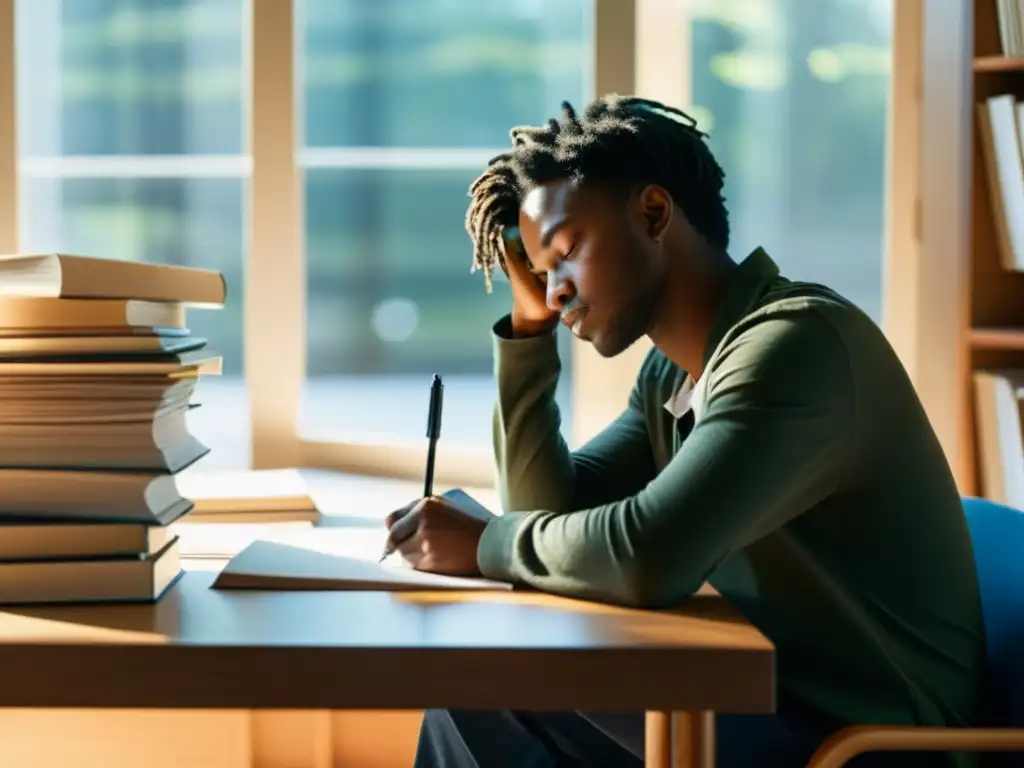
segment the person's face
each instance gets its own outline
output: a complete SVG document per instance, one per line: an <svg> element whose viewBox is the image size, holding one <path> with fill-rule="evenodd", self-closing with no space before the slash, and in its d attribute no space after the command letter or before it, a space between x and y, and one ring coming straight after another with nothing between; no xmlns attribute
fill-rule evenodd
<svg viewBox="0 0 1024 768"><path fill-rule="evenodd" d="M628 194L602 186L574 186L564 180L537 186L523 198L519 217L520 235L534 271L546 281L547 302L578 337L589 341L604 358L618 355L649 331L665 276L665 261L660 242L672 214L672 201L661 188L649 187Z"/></svg>

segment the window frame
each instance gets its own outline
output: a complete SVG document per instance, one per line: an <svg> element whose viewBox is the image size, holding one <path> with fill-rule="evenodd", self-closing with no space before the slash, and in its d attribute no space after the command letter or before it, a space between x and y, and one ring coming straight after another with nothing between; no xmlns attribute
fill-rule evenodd
<svg viewBox="0 0 1024 768"><path fill-rule="evenodd" d="M301 179L306 167L395 167L395 161L427 165L433 162L482 162L497 152L459 150L299 149L301 114L295 28L295 1L253 0L252 60L260 68L251 70L252 210L246 325L246 373L250 394L254 467L296 465L402 478L419 478L423 472L425 447L418 442L376 443L305 438L299 431L299 405L306 372L305 265ZM684 104L689 90L688 21L678 0L595 0L592 10L594 62L587 95L606 92L635 93ZM572 350L573 443L579 444L597 432L623 409L641 360L649 345L642 343L615 360L602 360L589 346L574 340ZM493 461L489 450L448 444L439 449L435 474L440 484L493 485ZM257 309L271 300L276 306L275 321ZM678 66L665 67L667 43ZM295 259L280 259L280 253L295 254ZM278 108L279 104L293 104L291 111Z"/></svg>
<svg viewBox="0 0 1024 768"><path fill-rule="evenodd" d="M973 97L972 68L975 0L894 0L891 75L885 171L885 251L883 259L883 328L913 382L945 455L961 488L969 479L973 446L963 436L971 432L960 397L962 382L968 378L969 358L961 341L970 284L970 253Z"/></svg>

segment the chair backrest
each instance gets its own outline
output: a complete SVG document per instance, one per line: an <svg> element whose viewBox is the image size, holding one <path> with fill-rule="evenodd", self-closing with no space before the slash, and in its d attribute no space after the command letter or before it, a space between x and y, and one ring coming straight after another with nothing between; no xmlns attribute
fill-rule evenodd
<svg viewBox="0 0 1024 768"><path fill-rule="evenodd" d="M1004 725L1024 727L1024 512L985 500L967 497L962 501L971 535L977 568L988 647L988 688L986 706L988 717Z"/></svg>

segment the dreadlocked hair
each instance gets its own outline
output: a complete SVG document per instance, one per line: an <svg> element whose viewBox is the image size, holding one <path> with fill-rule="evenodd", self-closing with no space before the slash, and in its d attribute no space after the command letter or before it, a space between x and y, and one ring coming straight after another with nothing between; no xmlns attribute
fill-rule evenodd
<svg viewBox="0 0 1024 768"><path fill-rule="evenodd" d="M521 199L533 186L564 178L574 185L590 182L618 183L626 186L653 183L665 188L696 230L714 247L727 248L729 236L729 222L723 194L724 173L704 141L706 134L697 129L695 120L684 112L651 99L610 95L596 99L579 116L569 102L563 102L560 119L551 118L544 126L521 126L511 129L512 150L490 160L485 171L470 185L466 227L474 246L472 272L483 270L488 293L491 289L494 266L504 268L504 230L517 226Z"/></svg>

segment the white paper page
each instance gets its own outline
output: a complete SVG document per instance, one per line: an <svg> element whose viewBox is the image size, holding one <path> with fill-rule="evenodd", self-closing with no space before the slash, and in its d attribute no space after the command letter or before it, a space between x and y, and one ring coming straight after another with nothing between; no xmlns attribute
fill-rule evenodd
<svg viewBox="0 0 1024 768"><path fill-rule="evenodd" d="M214 582L214 588L245 588L278 590L299 589L353 590L465 589L508 590L512 585L484 579L456 577L420 572L409 567L400 557L394 556L382 563L377 562L385 540L384 536L379 537L380 547L372 550L376 557L367 551L366 537L355 537L345 541L345 536L311 537L295 538L286 544L278 541L255 541L229 562ZM350 530L335 530L332 534L355 533ZM327 533L315 530L311 533Z"/></svg>

